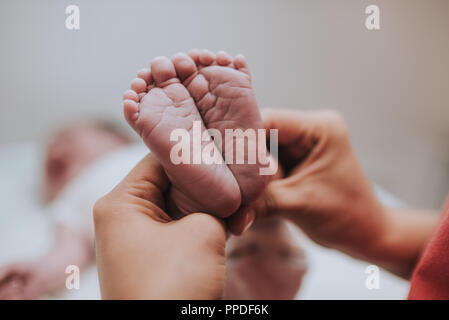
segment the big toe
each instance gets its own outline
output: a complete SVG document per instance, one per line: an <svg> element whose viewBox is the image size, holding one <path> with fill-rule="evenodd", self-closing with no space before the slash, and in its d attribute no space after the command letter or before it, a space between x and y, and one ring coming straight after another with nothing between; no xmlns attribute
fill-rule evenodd
<svg viewBox="0 0 449 320"><path fill-rule="evenodd" d="M223 51L219 51L216 56L216 61L218 65L223 66L227 66L231 64L232 64L233 60L232 58L227 52Z"/></svg>
<svg viewBox="0 0 449 320"><path fill-rule="evenodd" d="M250 72L248 64L245 57L241 54L238 54L235 58L234 60L234 64L237 70L241 71L249 75L250 75Z"/></svg>
<svg viewBox="0 0 449 320"><path fill-rule="evenodd" d="M151 63L151 73L154 80L157 86L163 87L171 83L169 80L176 79L177 81L175 68L172 62L169 58L165 57L158 57L153 59Z"/></svg>
<svg viewBox="0 0 449 320"><path fill-rule="evenodd" d="M176 72L177 75L180 80L184 82L187 79L198 72L197 67L193 59L189 56L183 53L177 53L172 57L172 61L174 65Z"/></svg>

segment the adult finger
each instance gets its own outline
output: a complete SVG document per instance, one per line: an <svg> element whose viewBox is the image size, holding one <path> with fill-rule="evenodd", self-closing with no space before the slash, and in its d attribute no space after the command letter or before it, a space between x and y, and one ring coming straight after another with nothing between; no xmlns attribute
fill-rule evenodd
<svg viewBox="0 0 449 320"><path fill-rule="evenodd" d="M256 217L256 210L252 207L246 206L241 208L235 213L227 219L227 227L230 232L235 235L240 235L248 229L250 228Z"/></svg>
<svg viewBox="0 0 449 320"><path fill-rule="evenodd" d="M112 213L116 212L123 216L126 212L142 213L159 222L168 222L172 220L165 212L165 203L164 194L170 185L167 177L162 167L155 157L150 153L142 159L120 183L109 193L97 201L94 208L94 219L97 227L103 221L107 222L110 218Z"/></svg>

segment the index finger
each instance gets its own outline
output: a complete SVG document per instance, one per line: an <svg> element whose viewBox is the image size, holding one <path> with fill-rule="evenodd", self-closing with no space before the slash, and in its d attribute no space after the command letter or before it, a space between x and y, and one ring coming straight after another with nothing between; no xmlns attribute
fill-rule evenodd
<svg viewBox="0 0 449 320"><path fill-rule="evenodd" d="M317 133L316 130L316 121L311 113L311 112L287 109L274 109L269 108L261 110L264 127L267 130L274 129L278 129L278 140L279 144L284 145L289 144L301 138L304 142L313 138L316 138Z"/></svg>

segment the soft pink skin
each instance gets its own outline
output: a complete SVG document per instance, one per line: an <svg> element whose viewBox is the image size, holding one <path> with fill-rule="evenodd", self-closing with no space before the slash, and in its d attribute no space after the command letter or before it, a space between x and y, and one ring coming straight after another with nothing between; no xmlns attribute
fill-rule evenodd
<svg viewBox="0 0 449 320"><path fill-rule="evenodd" d="M227 273L224 299L255 299L279 299L288 300L296 297L307 269L307 264L304 252L298 244L296 239L288 228L285 221L278 219L268 218L256 222L249 230L239 237L233 237L228 240L227 247L227 258L226 263Z"/></svg>
<svg viewBox="0 0 449 320"><path fill-rule="evenodd" d="M45 163L45 174L44 178L45 190L45 197L47 201L53 200L68 182L76 176L86 167L98 158L115 149L128 143L127 139L94 124L84 123L79 123L68 126L61 130L48 142Z"/></svg>
<svg viewBox="0 0 449 320"><path fill-rule="evenodd" d="M171 142L169 138L172 131L181 128L188 130L192 134L192 121L202 121L202 131L209 129L218 129L225 138L225 129L262 129L262 122L251 84L248 66L243 56L239 55L234 59L224 52L220 52L216 55L208 51L194 51L187 54L178 53L170 59L163 57L155 58L151 63L151 70L140 70L138 77L131 82L131 89L124 93L124 111L126 120L142 138L147 145L156 155L166 171L173 185L170 197L176 208L184 214L195 212L206 212L221 217L226 217L232 214L242 205L249 204L261 194L270 177L259 175L260 164L173 164L170 158L170 151L177 142ZM204 142L202 148L206 146L209 142ZM223 147L223 155L227 151Z"/></svg>

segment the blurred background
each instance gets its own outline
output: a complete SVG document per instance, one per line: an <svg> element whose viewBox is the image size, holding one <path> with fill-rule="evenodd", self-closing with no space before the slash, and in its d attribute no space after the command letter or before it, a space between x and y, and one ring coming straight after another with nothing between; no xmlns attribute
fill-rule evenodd
<svg viewBox="0 0 449 320"><path fill-rule="evenodd" d="M225 50L232 54L243 53L249 61L259 105L263 107L284 107L298 109L335 109L343 114L347 122L356 151L370 179L409 205L439 209L449 189L449 36L449 0L343 0L250 0L208 1L204 0L124 1L47 1L3 0L0 5L0 36L2 47L0 54L0 166L3 176L9 176L23 197L40 189L38 185L23 187L31 178L37 181L41 175L27 172L39 172L39 162L22 162L27 154L11 152L24 145L38 151L32 154L39 158L40 145L54 130L73 120L94 118L111 120L128 130L122 117L121 97L140 68L147 66L152 58L159 55L169 55L194 48L207 48L214 51ZM372 3L380 7L381 30L371 32L365 28L365 8ZM81 30L72 31L65 29L65 8L73 3L80 7ZM11 185L4 185L1 190L11 190ZM17 171L28 173L24 176L18 175Z"/></svg>
<svg viewBox="0 0 449 320"><path fill-rule="evenodd" d="M160 55L169 55L192 48L206 48L246 54L252 70L257 97L261 106L284 107L303 109L331 108L340 111L347 120L355 147L370 178L413 205L439 208L449 187L449 128L448 124L449 114L449 2L445 0L373 0L317 1L282 0L208 1L204 0L124 1L45 1L3 0L0 12L2 49L0 53L1 85L0 144L38 141L65 121L92 116L113 118L122 125L121 96L138 69L148 65L151 58ZM81 30L71 32L65 28L65 7L71 4L79 4L81 13ZM381 30L371 32L365 28L365 7L371 4L379 5L381 12Z"/></svg>

